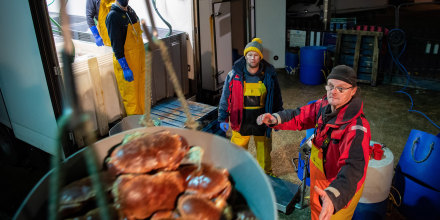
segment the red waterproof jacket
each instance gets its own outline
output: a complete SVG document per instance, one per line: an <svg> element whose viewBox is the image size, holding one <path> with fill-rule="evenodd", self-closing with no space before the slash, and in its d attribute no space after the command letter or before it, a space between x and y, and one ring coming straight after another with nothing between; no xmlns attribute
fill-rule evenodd
<svg viewBox="0 0 440 220"><path fill-rule="evenodd" d="M324 171L327 179L330 183L329 189L331 187L337 190L326 191L333 203L336 212L346 206L355 194L362 186L365 179L368 166L369 156L369 143L371 138L370 127L368 122L363 114L363 103L359 96L355 95L349 103L342 107L337 112L331 113L331 109L326 96L312 104L293 110L286 110L273 114L277 117L279 125L274 126L275 129L288 130L303 130L315 127L315 137L313 140L314 145L321 148L328 135L331 134L331 139L324 158Z"/></svg>

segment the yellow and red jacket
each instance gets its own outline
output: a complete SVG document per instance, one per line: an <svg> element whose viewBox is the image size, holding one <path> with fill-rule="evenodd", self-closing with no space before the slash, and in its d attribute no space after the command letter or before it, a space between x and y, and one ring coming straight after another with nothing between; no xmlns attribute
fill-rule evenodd
<svg viewBox="0 0 440 220"><path fill-rule="evenodd" d="M314 103L293 110L286 110L273 114L278 120L278 124L272 128L283 130L303 130L315 128L315 136L312 143L320 149L329 134L331 135L324 159L324 172L326 177L330 184L326 191L333 203L336 212L347 206L357 191L361 189L365 179L368 166L369 156L369 144L371 137L370 126L363 113L363 103L360 97L355 95L349 103L332 113L326 96Z"/></svg>
<svg viewBox="0 0 440 220"><path fill-rule="evenodd" d="M232 69L228 74L225 80L219 105L218 116L218 122L230 122L232 130L239 132L243 121L244 95L244 70L246 67L246 61L244 56L235 62ZM262 58L261 63L262 72L264 72L264 79L262 80L267 90L267 92L264 109L266 113L271 113L283 110L283 103L279 84L275 68ZM270 137L272 129L268 127L266 131L266 136Z"/></svg>

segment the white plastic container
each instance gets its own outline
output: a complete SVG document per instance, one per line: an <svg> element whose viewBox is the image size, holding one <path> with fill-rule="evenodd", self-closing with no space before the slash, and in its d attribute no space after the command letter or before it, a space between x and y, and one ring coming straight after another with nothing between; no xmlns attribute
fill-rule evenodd
<svg viewBox="0 0 440 220"><path fill-rule="evenodd" d="M109 129L108 124L121 118L126 114L120 97L116 80L114 75L113 58L113 52L111 47L104 46L98 47L93 43L75 40L73 40L75 48L75 59L72 66L79 102L83 111L89 113L93 126L94 130L99 130L100 135L106 135ZM56 45L60 64L62 67L61 58L61 50L64 44L60 43Z"/></svg>
<svg viewBox="0 0 440 220"><path fill-rule="evenodd" d="M276 208L275 197L273 190L268 178L255 159L252 155L242 148L219 136L199 131L194 131L186 129L169 127L151 127L149 128L139 128L125 131L101 140L92 145L96 152L98 161L103 161L107 154L110 148L121 142L124 136L137 131L151 133L163 130L167 130L180 135L187 139L189 145L194 146L200 146L204 151L202 161L213 164L215 166L227 168L234 181L234 186L244 197L248 205L259 220L274 220L278 219L278 213ZM47 210L47 202L50 183L50 177L54 171L52 169L41 179L31 191L17 211L13 219L40 219L45 217L43 212ZM61 168L65 174L65 184L88 175L84 159L84 151L91 149L87 146L62 162Z"/></svg>

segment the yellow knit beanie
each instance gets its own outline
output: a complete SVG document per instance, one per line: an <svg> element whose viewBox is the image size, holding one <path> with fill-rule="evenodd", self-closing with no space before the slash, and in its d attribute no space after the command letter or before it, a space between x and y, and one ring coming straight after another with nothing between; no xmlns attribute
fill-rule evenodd
<svg viewBox="0 0 440 220"><path fill-rule="evenodd" d="M252 41L247 44L244 50L244 54L246 57L247 52L252 51L254 51L258 53L261 59L263 59L262 48L262 40L259 38L254 38Z"/></svg>

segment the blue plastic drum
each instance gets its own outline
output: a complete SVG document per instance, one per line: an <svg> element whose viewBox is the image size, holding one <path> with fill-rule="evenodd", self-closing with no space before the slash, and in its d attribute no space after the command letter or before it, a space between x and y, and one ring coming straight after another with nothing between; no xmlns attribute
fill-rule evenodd
<svg viewBox="0 0 440 220"><path fill-rule="evenodd" d="M301 152L299 152L298 157L298 167L297 176L301 181L303 180L303 176L304 170L303 170L305 165L305 161L301 159ZM310 186L310 177L307 177L306 180L306 185L309 186ZM305 138L301 141L300 146L308 139ZM309 173L310 171L310 167L308 164L307 169Z"/></svg>
<svg viewBox="0 0 440 220"><path fill-rule="evenodd" d="M440 175L438 175L438 169L440 166L440 138L425 132L417 130L412 130L407 141L398 163L393 180L393 185L400 195L394 195L398 199L401 195L401 204L399 208L400 212L405 215L408 219L437 219L440 215Z"/></svg>
<svg viewBox="0 0 440 220"><path fill-rule="evenodd" d="M300 80L303 84L310 85L318 85L324 83L325 81L323 70L327 48L320 46L308 46L300 48Z"/></svg>
<svg viewBox="0 0 440 220"><path fill-rule="evenodd" d="M289 74L293 73L295 68L298 67L299 62L299 58L298 54L289 52L286 52L285 56L285 60L286 70Z"/></svg>
<svg viewBox="0 0 440 220"><path fill-rule="evenodd" d="M410 134L401 155L397 166L403 174L413 178L422 184L432 188L440 192L440 175L438 175L438 169L440 166L440 138L425 132L413 129Z"/></svg>

